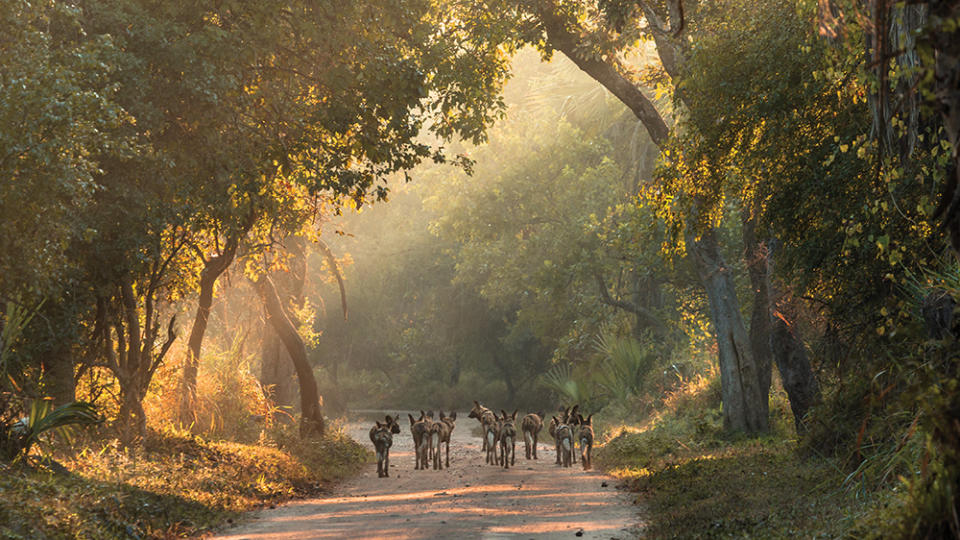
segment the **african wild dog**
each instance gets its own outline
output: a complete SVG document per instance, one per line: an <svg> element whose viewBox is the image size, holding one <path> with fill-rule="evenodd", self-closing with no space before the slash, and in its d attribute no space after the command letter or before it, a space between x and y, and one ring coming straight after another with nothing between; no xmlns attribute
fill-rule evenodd
<svg viewBox="0 0 960 540"><path fill-rule="evenodd" d="M486 435L487 429L487 423L494 421L496 417L492 410L481 405L474 399L474 406L468 416L470 418L475 418L480 422L482 431L483 441L481 451L488 452L488 447Z"/></svg>
<svg viewBox="0 0 960 540"><path fill-rule="evenodd" d="M443 462L441 456L441 442L446 440L449 448L450 427L448 423L442 420L444 417L441 410L440 415L441 421L434 421L430 426L430 430L429 434L430 440L429 448L430 452L430 459L435 470L443 468Z"/></svg>
<svg viewBox="0 0 960 540"><path fill-rule="evenodd" d="M374 445L376 452L378 465L377 467L378 477L389 477L389 451L392 444L392 435L396 433L400 433L400 427L397 422L399 415L392 417L386 415L386 422L381 424L378 420L371 429L369 433L370 438Z"/></svg>
<svg viewBox="0 0 960 540"><path fill-rule="evenodd" d="M502 417L501 420L501 426L499 439L500 443L500 453L503 467L508 468L515 463L516 428L515 423L517 413L516 409L512 415L507 415L506 411L501 410Z"/></svg>
<svg viewBox="0 0 960 540"><path fill-rule="evenodd" d="M524 416L521 421L521 428L524 438L526 459L533 459L537 459L537 449L538 433L542 430L544 415L542 411L535 413L530 413Z"/></svg>
<svg viewBox="0 0 960 540"><path fill-rule="evenodd" d="M435 444L434 437L432 436L435 431L435 426L436 422L434 419L434 412L431 410L426 410L425 417L431 435L428 439L427 451L428 453L428 462L432 462L434 458L434 448ZM424 415L423 410L420 415Z"/></svg>
<svg viewBox="0 0 960 540"><path fill-rule="evenodd" d="M498 444L501 434L501 421L494 413L490 412L491 418L487 418L487 412L484 415L485 420L483 424L483 430L484 446L486 449L486 456L485 460L487 464L496 465L500 465L500 456L498 456Z"/></svg>
<svg viewBox="0 0 960 540"><path fill-rule="evenodd" d="M592 425L592 413L585 419L579 414L579 432L578 437L581 449L581 459L584 471L591 469L591 454L594 437L594 433Z"/></svg>
<svg viewBox="0 0 960 540"><path fill-rule="evenodd" d="M411 434L413 439L415 450L415 470L426 469L428 461L428 447L430 443L430 429L431 424L429 419L422 410L419 420L415 420L413 416L408 413L411 426Z"/></svg>
<svg viewBox="0 0 960 540"><path fill-rule="evenodd" d="M555 434L558 448L558 452L562 457L562 466L567 467L571 467L571 458L573 442L573 435L571 426L553 416L556 425Z"/></svg>
<svg viewBox="0 0 960 540"><path fill-rule="evenodd" d="M440 443L446 443L446 461L445 466L449 468L449 463L450 441L452 433L455 427L456 412L451 412L450 416L445 416L441 410L439 413L440 422L436 423L446 427L440 431L440 439L437 445L437 454L439 454L440 448Z"/></svg>
<svg viewBox="0 0 960 540"><path fill-rule="evenodd" d="M575 404L569 411L565 419L565 423L569 425L571 429L571 439L572 443L571 454L572 463L577 463L577 441L578 443L577 435L579 431L580 419L582 418L579 413L579 404Z"/></svg>
<svg viewBox="0 0 960 540"><path fill-rule="evenodd" d="M562 456L560 441L556 434L556 430L559 425L565 422L569 415L570 408L559 407L558 411L559 417L553 416L547 430L553 439L554 439L555 443L556 464L561 464L561 454Z"/></svg>

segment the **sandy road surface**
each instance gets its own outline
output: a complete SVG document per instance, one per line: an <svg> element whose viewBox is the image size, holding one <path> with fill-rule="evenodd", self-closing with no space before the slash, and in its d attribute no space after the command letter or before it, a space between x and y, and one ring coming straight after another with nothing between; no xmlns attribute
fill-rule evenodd
<svg viewBox="0 0 960 540"><path fill-rule="evenodd" d="M616 490L614 479L596 472L584 472L579 463L567 469L557 466L550 436L543 430L538 452L540 459L528 461L524 458L522 438L517 446L515 467L508 470L485 464L481 453L478 423L461 412L451 442L450 469L416 471L408 420L402 420L403 432L394 437L389 478L377 478L375 463L366 467L363 473L336 486L328 497L294 502L274 509L255 512L249 521L222 533L221 539L424 538L576 538L579 531L582 538L633 538L639 533L639 513L628 497ZM370 444L367 432L372 422L348 424L349 433L357 440Z"/></svg>

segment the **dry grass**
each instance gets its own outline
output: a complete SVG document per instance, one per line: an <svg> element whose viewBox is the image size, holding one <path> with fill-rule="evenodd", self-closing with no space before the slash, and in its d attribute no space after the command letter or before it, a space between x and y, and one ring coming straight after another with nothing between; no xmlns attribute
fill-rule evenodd
<svg viewBox="0 0 960 540"><path fill-rule="evenodd" d="M338 434L316 441L300 441L289 435L278 437L287 444L282 448L226 442L212 442L183 434L155 433L143 445L133 450L120 450L115 443L90 446L72 458L60 458L70 473L60 474L33 468L4 466L0 473L0 538L116 538L120 537L163 538L199 535L230 522L241 512L295 498L316 495L329 482L353 473L368 459L368 452L355 442Z"/></svg>
<svg viewBox="0 0 960 540"><path fill-rule="evenodd" d="M706 376L693 379L667 397L659 412L638 427L622 427L611 430L607 441L597 452L597 464L625 482L646 508L647 526L643 534L650 538L837 538L848 534L857 521L879 502L876 497L861 498L841 486L846 475L834 461L826 459L804 459L798 453L787 401L779 391L771 402L772 429L768 436L752 439L729 437L723 433L715 380Z"/></svg>

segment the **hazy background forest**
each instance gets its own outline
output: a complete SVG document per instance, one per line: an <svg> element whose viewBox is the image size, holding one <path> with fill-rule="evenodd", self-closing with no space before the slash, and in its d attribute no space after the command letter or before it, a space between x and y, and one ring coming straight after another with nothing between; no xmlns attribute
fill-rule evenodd
<svg viewBox="0 0 960 540"><path fill-rule="evenodd" d="M960 399L954 307L960 294L957 169L958 8L955 3L764 1L371 1L352 4L111 1L107 2L9 1L0 6L0 464L8 477L0 492L19 494L0 506L0 534L31 536L41 515L55 535L82 521L95 536L197 534L254 505L314 493L320 483L352 474L367 456L341 432L339 418L358 410L470 409L473 399L511 410L548 411L576 403L597 416L601 464L643 494L658 519L650 534L785 535L959 537ZM232 464L238 472L230 485L156 483L156 475L186 454ZM101 479L97 493L127 492L94 526L83 517L101 507L88 500L80 511L51 509L45 500L74 492L86 479ZM26 505L19 498L63 468L76 474ZM151 516L130 501L143 496L188 520ZM722 482L756 506L745 518ZM674 486L692 484L710 494L688 500ZM202 478L215 483L227 474L205 469ZM808 511L806 496L830 503ZM275 463L268 477L256 463Z"/></svg>

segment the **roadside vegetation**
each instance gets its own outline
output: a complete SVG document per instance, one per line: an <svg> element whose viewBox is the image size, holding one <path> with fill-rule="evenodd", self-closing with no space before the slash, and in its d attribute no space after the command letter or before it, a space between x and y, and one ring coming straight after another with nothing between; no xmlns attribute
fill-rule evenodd
<svg viewBox="0 0 960 540"><path fill-rule="evenodd" d="M605 436L596 453L596 465L616 477L624 488L634 493L641 510L645 538L839 538L852 536L873 513L886 509L893 494L890 489L864 488L864 484L878 479L856 479L837 457L805 454L801 452L785 396L778 392L772 401L771 431L760 438L732 437L724 432L717 394L706 379L680 386L664 400L656 416L639 423L625 423L601 412L600 419Z"/></svg>
<svg viewBox="0 0 960 540"><path fill-rule="evenodd" d="M597 458L642 496L653 536L818 536L960 538L960 321L960 122L960 8L957 3L755 0L362 0L351 3L115 0L7 0L0 4L0 456L7 535L64 534L75 523L103 536L197 534L246 508L304 494L351 471L365 453L339 435L330 418L361 408L468 409L472 399L546 413L574 404L596 416L605 446Z"/></svg>
<svg viewBox="0 0 960 540"><path fill-rule="evenodd" d="M304 442L288 430L275 432L277 440L251 444L209 440L183 432L152 432L138 447L123 449L115 439L87 440L80 452L52 452L56 465L0 464L0 538L161 538L198 536L229 524L246 511L319 494L333 482L356 472L369 458L368 450L336 431L319 440Z"/></svg>

